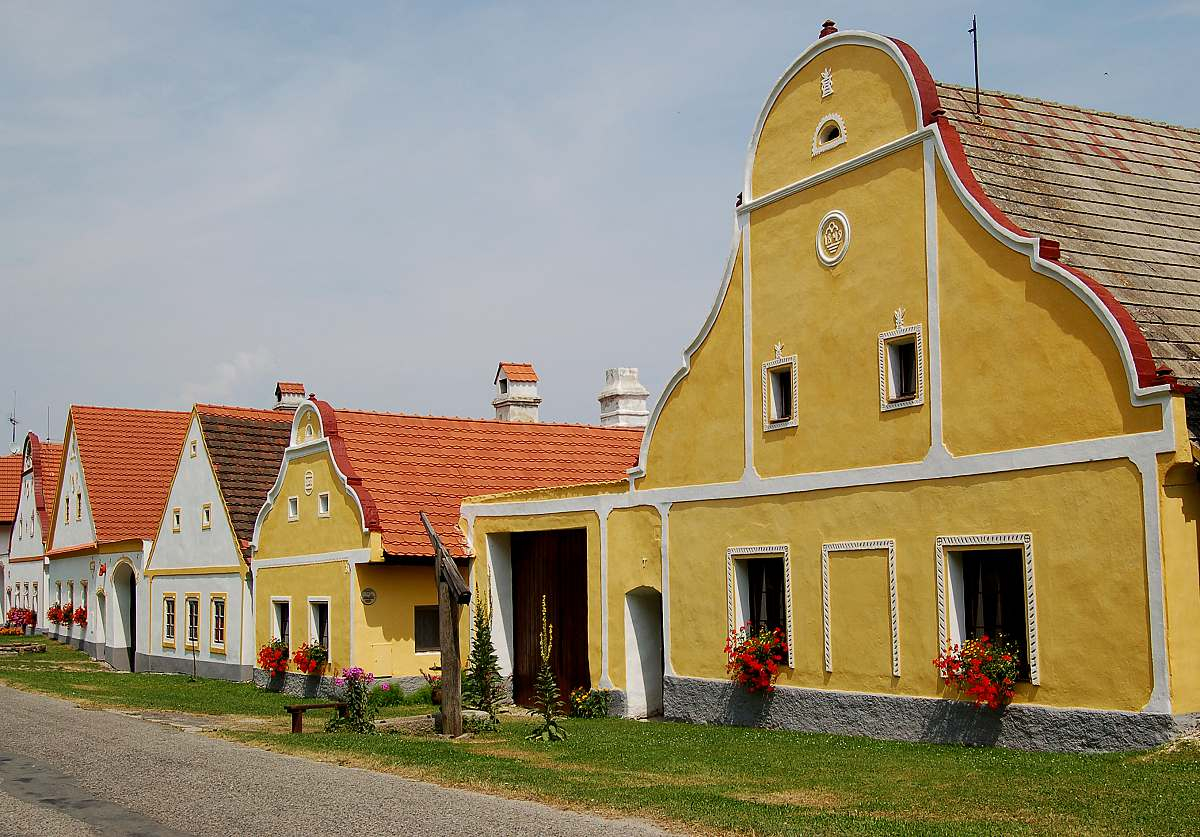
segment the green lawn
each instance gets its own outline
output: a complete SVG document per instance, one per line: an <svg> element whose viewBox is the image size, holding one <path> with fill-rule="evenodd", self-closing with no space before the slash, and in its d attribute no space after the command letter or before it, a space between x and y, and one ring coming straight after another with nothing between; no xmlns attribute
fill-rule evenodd
<svg viewBox="0 0 1200 837"><path fill-rule="evenodd" d="M1200 816L1200 745L1186 744L1145 753L1097 755L1050 754L885 742L867 739L724 727L606 720L567 720L570 741L553 746L523 741L532 721L506 717L501 731L460 742L403 734L364 736L311 732L303 736L230 728L224 735L250 744L401 773L410 776L561 805L652 818L686 830L751 834L1154 834L1196 833ZM221 680L190 683L185 676L109 673L77 652L51 641L47 654L0 658L0 680L14 686L97 703L124 707L287 719L280 707L294 699ZM428 711L428 707L388 707L388 714Z"/></svg>
<svg viewBox="0 0 1200 837"><path fill-rule="evenodd" d="M276 718L286 722L285 705L306 702L298 697L261 690L250 684L208 679L191 680L186 675L113 672L105 665L90 660L86 655L54 640L36 637L31 640L47 644L47 653L0 657L0 682L18 688L46 693L75 700L132 709L187 712L202 714ZM431 711L431 706L388 706L381 715L400 715ZM315 711L305 715L308 728L318 728L333 711ZM23 637L0 636L0 645L31 641Z"/></svg>

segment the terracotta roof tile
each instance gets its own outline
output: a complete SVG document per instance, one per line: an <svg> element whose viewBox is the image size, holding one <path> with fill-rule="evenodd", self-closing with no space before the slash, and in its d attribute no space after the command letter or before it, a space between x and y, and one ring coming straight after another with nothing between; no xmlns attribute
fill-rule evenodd
<svg viewBox="0 0 1200 837"><path fill-rule="evenodd" d="M525 489L621 480L636 463L642 436L642 429L403 415L331 409L321 401L323 417L331 413L336 422L335 435L339 438L352 482L356 477L377 514L385 553L406 556L430 556L431 546L418 517L424 511L449 550L458 557L469 553L469 547L458 526L462 498ZM330 435L330 422L326 421L326 434ZM339 444L330 438L336 452Z"/></svg>
<svg viewBox="0 0 1200 837"><path fill-rule="evenodd" d="M1060 242L1062 263L1093 277L1126 309L1147 339L1154 363L1169 366L1183 384L1200 385L1200 131L1014 95L982 91L980 116L975 113L974 88L937 83L939 102L960 138L968 162L987 197L1024 230Z"/></svg>
<svg viewBox="0 0 1200 837"><path fill-rule="evenodd" d="M39 514L43 541L48 539L50 527L50 517L55 507L63 448L62 444L43 442L35 435L31 434L33 442L31 446L35 479L39 481L41 486L41 495L37 509Z"/></svg>
<svg viewBox="0 0 1200 837"><path fill-rule="evenodd" d="M12 523L16 518L16 512L19 501L23 461L23 454L13 454L0 457L0 523Z"/></svg>
<svg viewBox="0 0 1200 837"><path fill-rule="evenodd" d="M304 383L296 382L291 382L281 381L277 383L277 393L284 394L300 395L302 396L306 394Z"/></svg>
<svg viewBox="0 0 1200 837"><path fill-rule="evenodd" d="M251 538L256 517L277 477L284 452L289 441L293 415L289 412L211 405L196 405L195 409L202 427L205 444L236 536L241 542Z"/></svg>
<svg viewBox="0 0 1200 837"><path fill-rule="evenodd" d="M497 371L496 380L498 380L501 372L503 372L508 380L516 382L538 382L538 377L532 365L533 364L523 363L501 362Z"/></svg>
<svg viewBox="0 0 1200 837"><path fill-rule="evenodd" d="M76 435L98 542L102 543L128 539L151 539L155 537L191 415L183 412L72 406L69 419Z"/></svg>

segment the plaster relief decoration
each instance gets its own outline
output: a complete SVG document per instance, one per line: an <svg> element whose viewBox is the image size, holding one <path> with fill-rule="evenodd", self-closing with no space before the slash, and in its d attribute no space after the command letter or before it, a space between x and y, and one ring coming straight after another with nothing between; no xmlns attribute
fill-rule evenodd
<svg viewBox="0 0 1200 837"><path fill-rule="evenodd" d="M820 222L816 238L816 249L819 260L825 265L830 267L837 264L843 259L850 244L851 230L847 216L839 210L833 210L826 214Z"/></svg>
<svg viewBox="0 0 1200 837"><path fill-rule="evenodd" d="M847 140L846 127L843 117L837 113L829 113L819 121L813 136L811 151L813 157L844 144Z"/></svg>
<svg viewBox="0 0 1200 837"><path fill-rule="evenodd" d="M311 495L314 485L314 474L312 470L306 470L304 474L304 490L306 495Z"/></svg>
<svg viewBox="0 0 1200 837"><path fill-rule="evenodd" d="M833 92L833 81L831 68L826 67L821 74L821 99L829 97Z"/></svg>
<svg viewBox="0 0 1200 837"><path fill-rule="evenodd" d="M923 324L905 325L905 309L901 306L893 314L895 328L878 335L879 393L881 412L923 405L925 392Z"/></svg>
<svg viewBox="0 0 1200 837"><path fill-rule="evenodd" d="M831 552L856 552L880 550L886 550L887 558L892 668L892 676L899 677L901 673L900 660L899 625L894 539L878 539L827 543L822 545L821 565L822 581L822 600L824 647L824 663L826 672L832 672L831 611L829 573L829 560Z"/></svg>
<svg viewBox="0 0 1200 837"><path fill-rule="evenodd" d="M954 536L937 536L935 552L936 565L935 569L938 607L938 631L939 649L945 649L952 643L961 643L964 638L960 619L963 615L961 580L957 584L951 576L951 569L948 565L947 550L1008 546L1021 548L1023 556L1027 651L1030 680L1031 685L1040 685L1035 584L1031 533L1015 533L1009 534Z"/></svg>
<svg viewBox="0 0 1200 837"><path fill-rule="evenodd" d="M795 427L799 424L796 403L798 380L798 355L782 356L783 342L777 342L774 347L774 359L763 363L761 375L763 422L764 431Z"/></svg>
<svg viewBox="0 0 1200 837"><path fill-rule="evenodd" d="M778 545L731 547L727 549L727 625L729 634L745 623L749 617L748 602L749 598L748 581L739 570L749 561L774 559L782 560L784 584L785 627L788 650L788 667L795 668L793 622L792 589L789 545Z"/></svg>

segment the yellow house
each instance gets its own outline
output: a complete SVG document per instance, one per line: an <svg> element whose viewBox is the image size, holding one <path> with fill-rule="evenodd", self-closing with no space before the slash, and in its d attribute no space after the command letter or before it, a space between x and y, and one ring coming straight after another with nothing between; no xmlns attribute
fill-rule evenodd
<svg viewBox="0 0 1200 837"><path fill-rule="evenodd" d="M604 486L474 498L463 504L463 524L503 619L530 606L510 581L516 554L580 531L589 560L587 637L590 681L617 690L625 713L922 740L972 742L1041 749L1116 749L1157 744L1176 732L1182 715L1200 712L1200 606L1196 520L1200 504L1184 397L1200 375L1200 323L1184 284L1200 275L1194 244L1197 212L1167 228L1156 216L1169 177L1197 177L1167 166L1190 136L1150 122L988 92L976 114L974 92L935 82L913 49L898 40L829 26L775 84L753 129L730 253L712 311L653 410L634 470ZM932 660L949 644L987 632L1007 634L1018 646L1022 675L1013 704L1002 712L974 708L941 682ZM791 650L773 696L750 695L727 679L724 643L730 629L747 621L784 630ZM501 636L510 669L518 646Z"/></svg>
<svg viewBox="0 0 1200 837"><path fill-rule="evenodd" d="M528 366L509 364L511 376L498 373L497 420L449 418L343 410L310 396L297 408L279 474L253 527L252 556L256 648L280 639L294 652L302 643L319 641L330 650L323 678L304 677L292 667L275 686L309 692L325 689L340 668L357 666L411 689L423 682L420 672L438 664L440 658L433 548L418 515L425 512L446 548L460 561L465 578L471 575L470 549L458 526L460 499L467 495L616 479L636 462L641 430L537 422L536 376ZM256 668L255 681L265 686L267 674Z"/></svg>

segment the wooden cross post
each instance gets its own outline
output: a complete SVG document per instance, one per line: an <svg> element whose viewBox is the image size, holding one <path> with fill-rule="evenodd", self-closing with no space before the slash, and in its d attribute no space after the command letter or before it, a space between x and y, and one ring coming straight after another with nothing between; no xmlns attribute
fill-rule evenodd
<svg viewBox="0 0 1200 837"><path fill-rule="evenodd" d="M420 518L434 547L434 566L438 592L440 649L441 654L442 704L443 733L455 737L462 734L462 706L459 628L461 606L470 602L470 589L459 572L456 564L441 542L425 514L421 511Z"/></svg>

